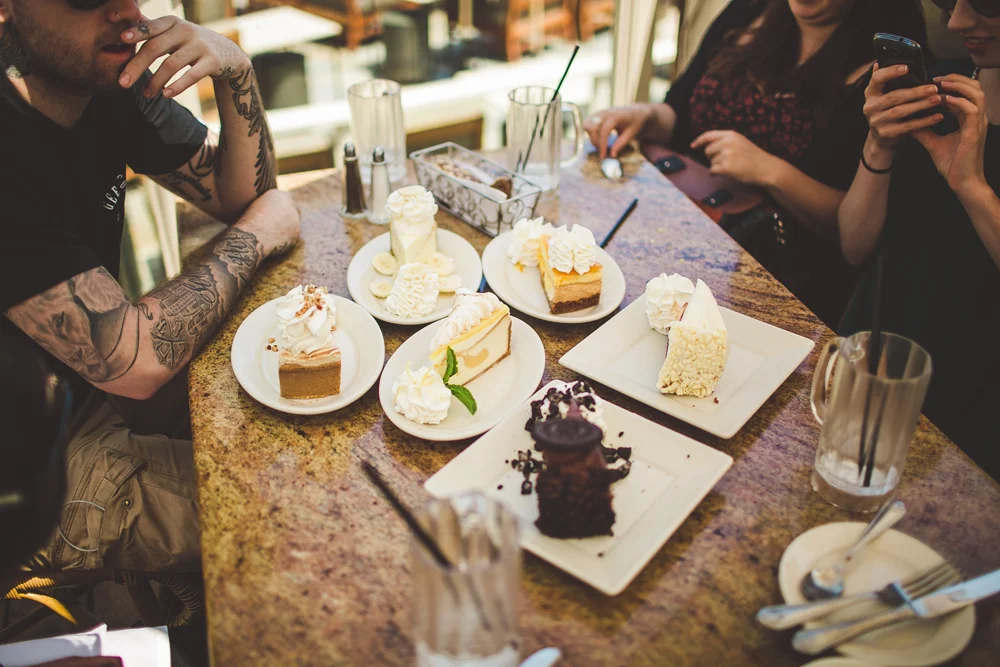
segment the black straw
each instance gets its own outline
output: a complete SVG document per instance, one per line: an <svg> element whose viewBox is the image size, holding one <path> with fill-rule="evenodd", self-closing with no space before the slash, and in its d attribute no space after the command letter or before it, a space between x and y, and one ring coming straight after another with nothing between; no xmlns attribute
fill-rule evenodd
<svg viewBox="0 0 1000 667"><path fill-rule="evenodd" d="M639 200L636 197L630 204L615 224L608 233L600 244L600 248L606 248L612 239L613 236L629 217L637 206Z"/></svg>
<svg viewBox="0 0 1000 667"><path fill-rule="evenodd" d="M544 116L541 122L543 134L552 105L556 100L562 85L579 50L580 46L576 44L560 80L554 91L552 98L546 108ZM539 132L539 119L536 114L536 119L526 152L522 158L520 154L514 172L521 172L530 158L530 154L532 150L535 137Z"/></svg>
<svg viewBox="0 0 1000 667"><path fill-rule="evenodd" d="M868 438L868 424L874 387L882 351L882 334L880 324L880 316L883 281L883 257L880 253L875 260L875 290L873 300L872 328L867 345L867 366L870 377L862 419L858 458L858 477L864 476L864 486L869 487L875 460L875 452L878 442L886 399L885 392L883 392L871 437Z"/></svg>

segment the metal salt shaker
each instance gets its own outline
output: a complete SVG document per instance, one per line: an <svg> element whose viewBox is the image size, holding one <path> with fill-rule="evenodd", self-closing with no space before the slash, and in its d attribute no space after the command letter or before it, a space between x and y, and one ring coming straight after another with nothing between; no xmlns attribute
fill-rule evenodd
<svg viewBox="0 0 1000 667"><path fill-rule="evenodd" d="M386 224L390 221L386 206L390 188L390 180L384 151L382 147L375 147L373 154L370 189L371 197L371 206L369 216L369 221L375 224Z"/></svg>
<svg viewBox="0 0 1000 667"><path fill-rule="evenodd" d="M356 219L365 217L366 213L364 190L360 169L355 147L353 143L347 142L344 149L344 185L342 215L346 218Z"/></svg>

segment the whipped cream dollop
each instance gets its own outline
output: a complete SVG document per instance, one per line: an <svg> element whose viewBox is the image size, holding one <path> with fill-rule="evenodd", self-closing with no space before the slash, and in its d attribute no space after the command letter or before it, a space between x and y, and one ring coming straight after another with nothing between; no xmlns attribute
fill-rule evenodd
<svg viewBox="0 0 1000 667"><path fill-rule="evenodd" d="M591 231L577 223L571 229L565 226L557 228L549 241L549 262L552 267L563 273L569 273L575 270L579 274L586 274L596 262L597 252L597 244Z"/></svg>
<svg viewBox="0 0 1000 667"><path fill-rule="evenodd" d="M276 310L279 323L281 342L281 349L294 354L310 354L334 347L333 333L336 323L336 309L325 288L312 285L303 286L299 285L277 300Z"/></svg>
<svg viewBox="0 0 1000 667"><path fill-rule="evenodd" d="M459 288L456 292L452 312L440 325L431 343L430 350L434 351L470 330L498 310L505 306L494 293L480 293L464 288Z"/></svg>
<svg viewBox="0 0 1000 667"><path fill-rule="evenodd" d="M537 266L539 262L538 251L542 234L550 235L553 231L553 225L544 222L543 216L533 219L525 218L517 222L512 231L513 240L508 248L508 256L513 264L519 264L523 266Z"/></svg>
<svg viewBox="0 0 1000 667"><path fill-rule="evenodd" d="M662 334L666 334L671 326L680 320L686 307L695 291L695 285L687 278L675 273L670 275L662 274L647 283L645 294L646 302L646 313L650 327Z"/></svg>
<svg viewBox="0 0 1000 667"><path fill-rule="evenodd" d="M406 369L393 384L394 409L408 420L421 424L438 424L446 418L451 402L452 393L445 385L441 376L431 367L422 367L414 371L408 365Z"/></svg>
<svg viewBox="0 0 1000 667"><path fill-rule="evenodd" d="M388 312L401 317L417 317L431 314L435 309L440 287L439 275L425 264L412 263L403 265L399 270L392 288L385 305Z"/></svg>
<svg viewBox="0 0 1000 667"><path fill-rule="evenodd" d="M425 228L433 224L435 215L438 209L433 194L418 184L401 188L390 194L387 200L386 209L393 220L401 227L403 232L417 234L426 232Z"/></svg>

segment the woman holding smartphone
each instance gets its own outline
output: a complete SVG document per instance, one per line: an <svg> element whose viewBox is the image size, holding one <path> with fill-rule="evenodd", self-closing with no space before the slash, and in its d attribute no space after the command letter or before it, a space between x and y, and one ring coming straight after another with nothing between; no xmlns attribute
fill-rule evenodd
<svg viewBox="0 0 1000 667"><path fill-rule="evenodd" d="M836 210L852 178L867 129L861 109L865 98L858 82L872 65L872 34L883 30L924 42L926 33L918 0L733 0L714 22L684 73L674 82L663 104L640 104L609 109L588 119L585 127L603 159L611 132L619 135L609 151L613 157L632 139L668 145L675 152L690 154L710 165L712 173L763 189L782 214L781 226L763 230L764 237L747 246L763 264L823 319L835 326L853 288L853 275L841 256L836 240Z"/></svg>
<svg viewBox="0 0 1000 667"><path fill-rule="evenodd" d="M840 208L839 225L843 253L852 264L869 263L840 328L847 334L870 328L874 292L873 257L882 256L883 270L880 322L883 329L914 339L932 354L933 373L924 413L993 477L1000 478L1000 457L994 420L1000 401L1000 347L994 342L1000 329L1000 147L1000 129L988 120L1000 118L1000 2L989 0L933 0L949 13L948 28L962 36L972 59L949 64L934 80L942 89L929 85L886 92L886 84L906 73L898 65L875 71L866 90L865 113L871 125L855 179ZM958 130L941 137L933 128L943 117L941 109L957 117ZM931 116L913 117L913 113L932 109Z"/></svg>

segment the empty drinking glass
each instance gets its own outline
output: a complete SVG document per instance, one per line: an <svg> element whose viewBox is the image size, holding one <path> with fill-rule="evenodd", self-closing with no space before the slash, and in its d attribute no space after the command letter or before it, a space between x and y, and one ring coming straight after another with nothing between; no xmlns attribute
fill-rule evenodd
<svg viewBox="0 0 1000 667"><path fill-rule="evenodd" d="M404 122L401 100L401 86L396 82L384 79L372 79L352 85L348 90L348 99L351 112L351 132L356 147L364 183L370 183L373 152L376 147L383 147L391 181L395 183L404 180L406 176L406 152Z"/></svg>
<svg viewBox="0 0 1000 667"><path fill-rule="evenodd" d="M584 140L580 110L575 104L563 102L553 89L540 86L528 86L514 89L508 95L509 102L506 127L508 162L511 170L520 174L546 191L558 188L561 167L567 166L583 154ZM570 159L560 162L563 137L563 109L572 112L575 129L575 152Z"/></svg>
<svg viewBox="0 0 1000 667"><path fill-rule="evenodd" d="M414 613L417 662L420 667L516 667L519 660L517 614L520 583L520 552L516 517L501 505L477 493L468 493L453 498L430 501L418 517L453 566L442 567L420 541L414 537L411 548L412 574L414 582Z"/></svg>
<svg viewBox="0 0 1000 667"><path fill-rule="evenodd" d="M812 477L813 488L830 503L851 511L868 512L878 509L898 485L931 377L931 358L924 349L909 339L889 333L882 333L882 347L874 375L869 366L869 332L860 332L848 338L834 338L823 349L814 375L811 399L814 414L822 426Z"/></svg>

